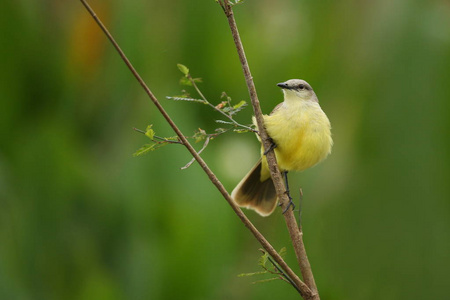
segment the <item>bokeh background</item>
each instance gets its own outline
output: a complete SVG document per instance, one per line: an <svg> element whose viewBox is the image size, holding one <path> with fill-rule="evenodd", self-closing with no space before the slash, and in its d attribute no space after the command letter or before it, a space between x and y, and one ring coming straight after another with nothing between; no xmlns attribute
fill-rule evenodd
<svg viewBox="0 0 450 300"><path fill-rule="evenodd" d="M0 299L299 299L294 289L281 281L252 284L266 276L238 278L239 273L258 271L259 246L196 164L185 170L180 170L191 158L182 146L172 145L138 158L131 156L148 138L132 130L152 124L158 136L174 135L79 1L3 1L0 10L0 133ZM359 1L248 0L234 10L264 112L268 113L283 97L276 83L292 78L306 79L314 88L333 125L334 151L325 162L300 174L290 175L295 199L301 186L304 192L302 219L307 249L322 299L448 299L450 256L450 4L447 0ZM189 66L194 77L203 77L202 90L212 103L218 103L223 90L236 101L249 99L245 83L224 14L214 1L92 0L91 4L184 134L192 135L198 127L213 132L219 115L200 103L171 102L164 97L181 94L179 63ZM256 161L260 150L253 133L223 135L212 142L202 155L230 191ZM287 261L298 271L280 211L265 219L249 211L249 216L277 249L287 247ZM252 112L249 107L236 117L239 122L250 123Z"/></svg>

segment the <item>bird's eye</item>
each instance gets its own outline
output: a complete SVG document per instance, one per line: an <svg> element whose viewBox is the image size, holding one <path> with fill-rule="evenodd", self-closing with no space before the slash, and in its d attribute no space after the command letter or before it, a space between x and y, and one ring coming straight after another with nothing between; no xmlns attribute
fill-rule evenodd
<svg viewBox="0 0 450 300"><path fill-rule="evenodd" d="M297 87L302 90L306 87L302 84L301 84Z"/></svg>

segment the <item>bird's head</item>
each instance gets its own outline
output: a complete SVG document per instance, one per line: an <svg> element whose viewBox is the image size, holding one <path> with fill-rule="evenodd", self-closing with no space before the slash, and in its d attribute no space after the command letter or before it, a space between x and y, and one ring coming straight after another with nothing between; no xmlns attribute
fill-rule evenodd
<svg viewBox="0 0 450 300"><path fill-rule="evenodd" d="M318 102L317 98L312 88L306 81L299 79L291 79L285 82L276 84L282 89L286 99L293 98L301 98L298 100L303 100L307 101L309 100L313 101Z"/></svg>

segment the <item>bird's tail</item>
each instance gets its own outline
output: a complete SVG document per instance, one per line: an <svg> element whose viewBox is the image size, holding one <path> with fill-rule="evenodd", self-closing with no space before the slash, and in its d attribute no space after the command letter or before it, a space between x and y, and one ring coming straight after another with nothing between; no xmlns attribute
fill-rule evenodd
<svg viewBox="0 0 450 300"><path fill-rule="evenodd" d="M273 182L271 178L261 181L261 171L262 165L261 158L250 171L233 190L231 196L233 199L239 206L254 210L262 216L267 216L271 214L275 208L277 203L277 196Z"/></svg>

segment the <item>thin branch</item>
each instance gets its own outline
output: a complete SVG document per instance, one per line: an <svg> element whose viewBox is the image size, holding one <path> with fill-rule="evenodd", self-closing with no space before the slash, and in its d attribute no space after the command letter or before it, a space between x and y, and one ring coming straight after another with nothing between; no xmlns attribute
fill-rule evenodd
<svg viewBox="0 0 450 300"><path fill-rule="evenodd" d="M207 99L198 87L195 81L189 73L188 72L187 77L192 84L196 91L205 103L216 111L220 113L227 118L236 126L241 127L253 132L256 132L256 130L247 126L241 124L234 120L231 115L230 115L219 109L208 101ZM230 102L228 100L229 106L231 106Z"/></svg>
<svg viewBox="0 0 450 300"><path fill-rule="evenodd" d="M145 131L134 127L133 130L134 130L140 133L145 134L146 132Z"/></svg>
<svg viewBox="0 0 450 300"><path fill-rule="evenodd" d="M303 295L311 298L311 292L308 288L292 270L274 248L256 228L237 205L234 202L223 185L195 150L183 134L172 120L140 76L112 36L92 9L85 0L80 0L90 14L111 42L129 69L148 95L151 100L172 128L178 136L183 144L191 154L197 161L209 178L229 204L239 218L251 232L261 245L272 257L301 290Z"/></svg>
<svg viewBox="0 0 450 300"><path fill-rule="evenodd" d="M207 136L204 144L200 151L199 150L198 154L201 154L203 151L208 145L211 138L211 136ZM183 170L188 168L195 162L195 158L191 158L193 159L189 162L183 167L180 168L183 169Z"/></svg>
<svg viewBox="0 0 450 300"><path fill-rule="evenodd" d="M268 256L268 259L272 264L285 279L288 283L292 285L300 294L301 292L301 291L295 284L289 276L276 264L270 256Z"/></svg>
<svg viewBox="0 0 450 300"><path fill-rule="evenodd" d="M229 25L241 64L253 107L262 143L265 150L270 149L271 141L265 129L263 117L252 76L249 67L237 27L232 8L233 5L227 0L218 0L227 18ZM316 300L320 299L312 272L306 253L302 238L302 233L299 229L293 211L290 209L283 214L297 258L303 278L306 284L309 288L304 290L299 286L302 291L302 296L307 299L312 299ZM288 206L289 201L276 160L275 153L269 150L266 156L271 176L274 183L275 189L283 211L285 211ZM312 293L308 296L306 292Z"/></svg>
<svg viewBox="0 0 450 300"><path fill-rule="evenodd" d="M165 142L171 144L184 144L180 141L176 141L172 140L162 137L154 135L153 137L159 140L160 141L156 141L152 139L153 142L158 143ZM146 133L146 132L140 129L134 127L133 130L134 130L145 135Z"/></svg>

